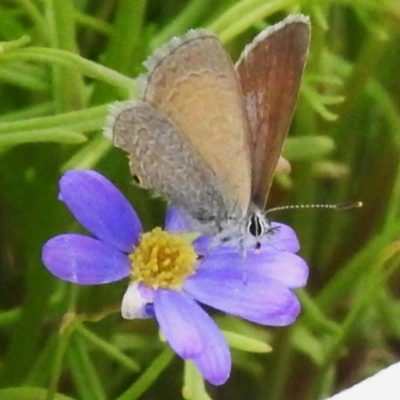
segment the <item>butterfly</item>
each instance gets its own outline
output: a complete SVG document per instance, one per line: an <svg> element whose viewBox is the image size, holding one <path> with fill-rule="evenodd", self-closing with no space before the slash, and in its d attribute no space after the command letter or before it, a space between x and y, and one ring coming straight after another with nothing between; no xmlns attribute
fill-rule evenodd
<svg viewBox="0 0 400 400"><path fill-rule="evenodd" d="M263 212L274 174L293 115L309 48L310 26L308 16L294 14L262 31L243 51L235 65L215 34L203 29L191 30L181 37L175 38L155 51L144 64L148 71L137 80L139 91L138 101L113 104L104 134L112 139L115 146L129 153L131 174L138 177L142 185L153 190L187 213L198 222L198 230L223 240L260 238L270 230L270 225Z"/></svg>

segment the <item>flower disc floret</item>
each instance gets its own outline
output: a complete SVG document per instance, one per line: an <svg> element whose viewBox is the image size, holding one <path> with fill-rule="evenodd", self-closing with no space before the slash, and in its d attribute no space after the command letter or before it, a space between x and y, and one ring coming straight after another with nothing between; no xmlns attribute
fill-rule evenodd
<svg viewBox="0 0 400 400"><path fill-rule="evenodd" d="M187 277L194 273L197 256L193 248L183 235L175 234L164 231L159 227L142 235L138 245L130 256L132 264L131 280L142 283L149 287L156 289L160 288L169 289L180 290Z"/></svg>

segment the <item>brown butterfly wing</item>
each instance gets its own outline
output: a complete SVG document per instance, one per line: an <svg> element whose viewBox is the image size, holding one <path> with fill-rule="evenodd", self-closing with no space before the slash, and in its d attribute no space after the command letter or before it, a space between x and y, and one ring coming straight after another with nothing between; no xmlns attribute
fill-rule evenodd
<svg viewBox="0 0 400 400"><path fill-rule="evenodd" d="M163 196L198 220L204 223L212 223L214 219L221 220L227 218L224 197L216 178L209 169L201 161L198 156L188 144L185 138L177 128L172 121L147 104L140 102L132 102L115 105L110 115L108 122L112 129L111 135L115 146L129 153L130 161L130 168L133 175L138 177L142 186L153 190L158 194Z"/></svg>
<svg viewBox="0 0 400 400"><path fill-rule="evenodd" d="M259 34L244 50L236 65L236 69L239 75L243 90L253 144L252 151L252 200L259 208L264 208L266 200L286 135L289 129L298 95L302 75L308 52L310 33L310 26L308 18L302 15L292 15L281 22L268 28Z"/></svg>
<svg viewBox="0 0 400 400"><path fill-rule="evenodd" d="M191 30L182 38L175 38L152 55L145 64L149 71L143 80L141 100L150 105L173 122L199 156L201 160L212 172L216 177L226 200L226 207L230 216L235 219L241 219L247 212L250 203L251 187L251 140L241 86L232 62L218 38L213 33L203 30Z"/></svg>

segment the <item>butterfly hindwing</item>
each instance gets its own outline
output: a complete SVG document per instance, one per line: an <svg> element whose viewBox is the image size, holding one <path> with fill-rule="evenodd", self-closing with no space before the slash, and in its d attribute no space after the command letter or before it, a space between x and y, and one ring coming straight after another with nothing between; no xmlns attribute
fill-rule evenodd
<svg viewBox="0 0 400 400"><path fill-rule="evenodd" d="M113 140L115 145L130 154L130 168L133 175L138 177L143 187L150 188L187 212L196 219L205 223L212 221L216 218L225 219L228 211L225 207L224 195L219 189L219 184L209 168L203 165L198 156L172 121L144 102L131 102L123 105L114 107L113 120Z"/></svg>

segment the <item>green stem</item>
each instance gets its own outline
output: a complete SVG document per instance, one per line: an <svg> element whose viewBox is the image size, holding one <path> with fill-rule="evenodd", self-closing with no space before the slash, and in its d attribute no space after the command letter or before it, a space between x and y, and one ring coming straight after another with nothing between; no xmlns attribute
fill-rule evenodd
<svg viewBox="0 0 400 400"><path fill-rule="evenodd" d="M28 120L16 122L9 122L0 124L0 146L11 146L27 142L50 141L65 141L74 143L84 141L85 137L80 132L91 131L101 128L104 124L105 117L107 112L107 106L104 105L84 110L75 111L54 116L39 117Z"/></svg>
<svg viewBox="0 0 400 400"><path fill-rule="evenodd" d="M78 54L78 46L76 42L76 34L74 12L74 5L72 0L65 0L61 1L55 0L47 0L46 5L49 24L52 28L53 35L51 43L53 47ZM57 105L56 109L60 112L79 109L83 108L85 103L84 86L82 76L79 70L74 67L67 67L56 65L52 67L54 77L52 88L54 93L54 97Z"/></svg>
<svg viewBox="0 0 400 400"><path fill-rule="evenodd" d="M20 8L23 9L28 16L35 25L41 37L44 42L48 43L48 26L46 22L41 13L33 1L27 0L13 0L18 3Z"/></svg>
<svg viewBox="0 0 400 400"><path fill-rule="evenodd" d="M172 37L185 31L192 26L196 21L200 19L202 15L206 13L210 3L210 0L192 0L183 10L180 14L176 17L161 31L152 39L150 47L154 49L160 46L167 41Z"/></svg>
<svg viewBox="0 0 400 400"><path fill-rule="evenodd" d="M104 51L102 61L104 65L115 70L130 76L135 73L135 63L141 58L139 49L141 49L143 38L142 27L144 16L146 10L147 0L120 0L116 9L112 30L112 34L107 42L107 46ZM95 104L99 104L111 101L115 96L102 81L95 82L91 96L91 102ZM120 43L124 43L123 47Z"/></svg>
<svg viewBox="0 0 400 400"><path fill-rule="evenodd" d="M78 11L75 11L74 14L75 19L77 24L81 25L94 31L96 31L105 35L110 36L112 35L112 31L113 31L112 27L106 22L99 19Z"/></svg>
<svg viewBox="0 0 400 400"><path fill-rule="evenodd" d="M110 357L118 362L127 369L133 372L139 372L139 365L129 357L119 351L112 345L108 342L99 337L93 333L80 323L76 329L77 333L85 340L98 348Z"/></svg>
<svg viewBox="0 0 400 400"><path fill-rule="evenodd" d="M169 348L166 348L154 361L146 371L135 382L131 387L126 390L124 394L123 394L115 400L134 400L140 397L154 382L160 374L160 373L164 371L173 359L174 356L172 352Z"/></svg>
<svg viewBox="0 0 400 400"><path fill-rule="evenodd" d="M51 377L47 395L45 400L54 400L57 393L58 382L61 375L63 363L64 356L72 333L74 329L73 324L71 324L60 334L59 339L53 361L51 372Z"/></svg>
<svg viewBox="0 0 400 400"><path fill-rule="evenodd" d="M241 33L245 31L248 27L261 20L265 17L285 8L293 4L294 0L278 0L267 2L263 0L243 0L230 8L221 16L209 26L209 29L219 34L220 38L223 43L228 42Z"/></svg>
<svg viewBox="0 0 400 400"><path fill-rule="evenodd" d="M98 128L103 124L99 124L99 120L103 120L107 113L108 105L103 105L90 108L84 110L74 111L53 116L49 116L34 118L25 121L11 122L0 124L0 134L12 133L14 132L34 130L38 129L59 128L60 126L64 129L80 129L83 131L89 131Z"/></svg>
<svg viewBox="0 0 400 400"><path fill-rule="evenodd" d="M111 142L99 134L92 138L89 143L82 147L67 161L61 166L60 171L66 171L70 169L90 169L97 165L100 159L108 152L111 147Z"/></svg>
<svg viewBox="0 0 400 400"><path fill-rule="evenodd" d="M44 62L48 64L52 64L55 63L78 69L82 74L105 82L116 87L120 88L124 98L135 98L135 90L134 81L130 78L113 70L100 65L92 61L86 59L78 55L62 50L37 47L31 47L29 48L18 49L8 53L2 54L0 57L1 61L15 60Z"/></svg>

